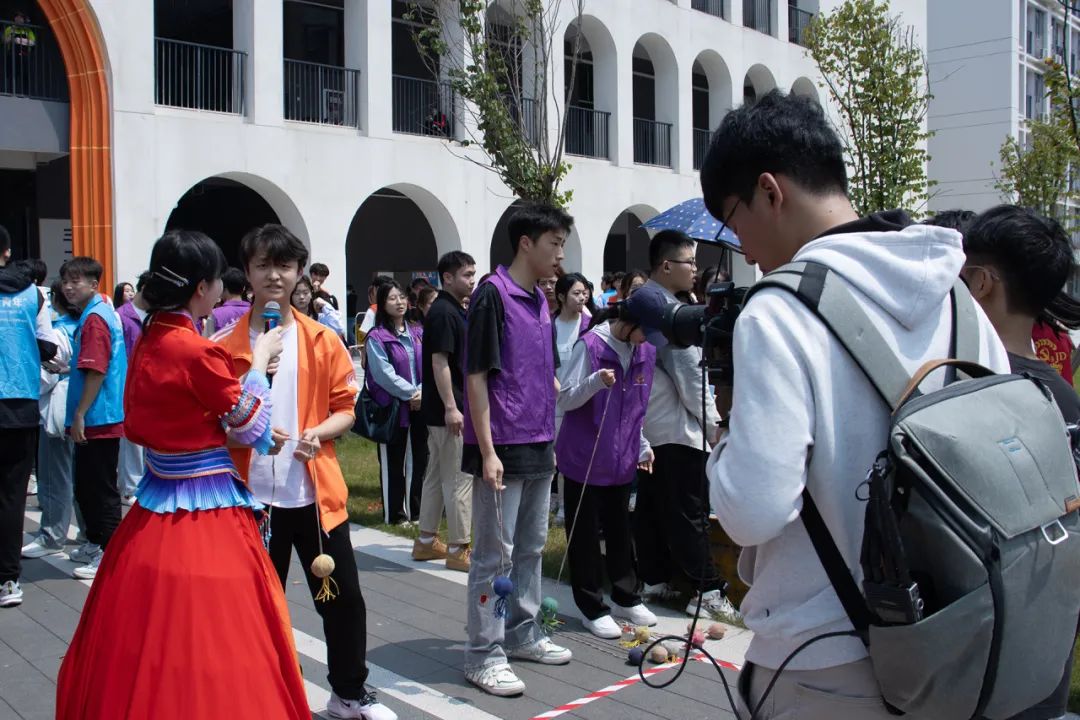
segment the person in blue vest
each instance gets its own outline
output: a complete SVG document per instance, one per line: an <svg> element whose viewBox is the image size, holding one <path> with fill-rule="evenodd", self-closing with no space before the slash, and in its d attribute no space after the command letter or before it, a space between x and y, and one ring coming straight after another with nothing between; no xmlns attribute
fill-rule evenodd
<svg viewBox="0 0 1080 720"><path fill-rule="evenodd" d="M120 440L123 436L123 400L127 367L126 347L120 317L97 291L103 271L100 262L88 257L75 257L60 268L65 298L81 312L73 349L73 361L69 382L65 425L75 445L74 468L75 498L83 514L87 540L101 549L88 558L88 563L75 569L72 575L81 579L93 579L109 541L121 518L121 499L117 484L117 472Z"/></svg>
<svg viewBox="0 0 1080 720"><path fill-rule="evenodd" d="M572 653L550 641L536 620L541 600L541 560L547 534L550 484L555 468L554 445L557 358L548 302L537 286L539 279L555 275L563 257L563 247L574 220L560 208L530 203L516 209L509 222L509 240L516 255L510 267L501 266L481 281L471 299L466 324L466 386L462 471L473 475L474 546L467 590L466 680L497 697L523 694L525 686L508 663L507 657L557 666L571 661ZM497 596L494 580L507 575L514 587L507 597Z"/></svg>
<svg viewBox="0 0 1080 720"><path fill-rule="evenodd" d="M611 597L614 613L636 626L654 626L658 618L643 604L633 558L629 503L632 482L638 468L650 473L654 455L642 432L655 367L656 349L647 343L639 323L620 304L597 315L593 326L575 344L564 372L557 405L565 413L556 444L557 467L564 477L565 507L568 563L574 600L585 617L584 627L600 638L619 638L622 630L612 617L612 607L604 602L603 580L605 567L612 586ZM601 531L607 551L602 554L600 544Z"/></svg>
<svg viewBox="0 0 1080 720"><path fill-rule="evenodd" d="M39 420L39 369L42 362L51 360L57 355L57 344L48 310L27 268L21 265L10 265L11 239L6 229L0 225L0 346L5 350L0 355L0 608L20 605L24 596L20 586L22 534L27 488L37 448Z"/></svg>

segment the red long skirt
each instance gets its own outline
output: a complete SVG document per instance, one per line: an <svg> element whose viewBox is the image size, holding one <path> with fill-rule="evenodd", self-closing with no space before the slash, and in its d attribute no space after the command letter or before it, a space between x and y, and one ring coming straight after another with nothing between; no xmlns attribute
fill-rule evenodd
<svg viewBox="0 0 1080 720"><path fill-rule="evenodd" d="M230 508L158 514L134 505L111 539L59 673L56 717L60 720L118 720L122 718L266 720L311 718L295 649L284 594L261 540L250 508Z"/></svg>

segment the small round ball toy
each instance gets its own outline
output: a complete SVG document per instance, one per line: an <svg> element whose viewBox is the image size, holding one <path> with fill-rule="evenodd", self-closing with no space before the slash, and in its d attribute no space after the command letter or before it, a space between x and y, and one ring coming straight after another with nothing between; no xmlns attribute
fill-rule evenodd
<svg viewBox="0 0 1080 720"><path fill-rule="evenodd" d="M726 629L724 625L718 622L714 622L709 627L707 631L708 637L713 640L719 640L724 638L726 633Z"/></svg>
<svg viewBox="0 0 1080 720"><path fill-rule="evenodd" d="M512 582L507 576L498 576L494 579L492 587L494 592L498 598L494 605L494 610L496 617L505 618L507 613L509 595L513 593L514 587Z"/></svg>
<svg viewBox="0 0 1080 720"><path fill-rule="evenodd" d="M634 666L640 666L644 659L644 649L640 647L631 647L628 652L628 663Z"/></svg>
<svg viewBox="0 0 1080 720"><path fill-rule="evenodd" d="M691 645L696 648L702 648L704 644L705 640L705 633L700 630L696 630L693 634L691 638Z"/></svg>
<svg viewBox="0 0 1080 720"><path fill-rule="evenodd" d="M653 647L649 654L649 660L655 664L661 664L667 662L669 657L668 649L662 645L658 645Z"/></svg>
<svg viewBox="0 0 1080 720"><path fill-rule="evenodd" d="M645 626L640 626L634 630L634 640L640 644L648 643L651 638L651 633L649 628Z"/></svg>
<svg viewBox="0 0 1080 720"><path fill-rule="evenodd" d="M541 604L539 618L542 631L549 636L562 624L558 617L558 603L553 597L545 597Z"/></svg>

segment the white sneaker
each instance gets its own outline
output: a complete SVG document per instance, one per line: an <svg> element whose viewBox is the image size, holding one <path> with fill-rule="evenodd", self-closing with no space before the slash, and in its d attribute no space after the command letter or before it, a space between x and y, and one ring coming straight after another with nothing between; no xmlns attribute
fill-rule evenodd
<svg viewBox="0 0 1080 720"><path fill-rule="evenodd" d="M701 614L717 620L733 623L742 623L743 617L721 590L714 590L702 594ZM694 595L686 609L686 613L693 617L697 611L698 598Z"/></svg>
<svg viewBox="0 0 1080 720"><path fill-rule="evenodd" d="M612 603L614 609L613 614L619 617L628 619L633 626L652 626L656 625L658 621L656 615L647 608L644 604L640 603L631 607L622 607L616 603Z"/></svg>
<svg viewBox="0 0 1080 720"><path fill-rule="evenodd" d="M499 664L480 668L466 673L466 680L491 695L502 697L520 695L524 693L525 685L516 675L509 664Z"/></svg>
<svg viewBox="0 0 1080 720"><path fill-rule="evenodd" d="M61 546L55 546L50 543L42 536L38 536L33 541L22 547L21 554L22 558L32 559L39 558L59 553L63 550Z"/></svg>
<svg viewBox="0 0 1080 720"><path fill-rule="evenodd" d="M92 543L86 542L75 549L68 552L68 557L70 561L78 563L88 563L92 561L95 555L101 551L100 546Z"/></svg>
<svg viewBox="0 0 1080 720"><path fill-rule="evenodd" d="M23 592L20 585L17 581L8 581L0 585L0 607L14 607L22 604L23 598Z"/></svg>
<svg viewBox="0 0 1080 720"><path fill-rule="evenodd" d="M570 650L554 644L550 639L545 637L533 644L514 649L508 654L513 658L549 665L561 665L569 663L573 657Z"/></svg>
<svg viewBox="0 0 1080 720"><path fill-rule="evenodd" d="M621 637L621 628L614 620L611 615L604 615L595 620L583 619L583 623L586 629L599 638L608 639L617 639Z"/></svg>
<svg viewBox="0 0 1080 720"><path fill-rule="evenodd" d="M659 583L654 585L645 584L643 588L642 595L645 597L663 601L675 599L681 594L678 591L672 588L666 583Z"/></svg>
<svg viewBox="0 0 1080 720"><path fill-rule="evenodd" d="M369 692L359 699L353 700L346 700L332 692L327 705L327 712L330 716L335 718L371 720L397 720L397 714L384 705L377 701L374 692Z"/></svg>
<svg viewBox="0 0 1080 720"><path fill-rule="evenodd" d="M73 578L91 580L95 579L104 552L99 550L98 552L88 564L77 568L72 572Z"/></svg>

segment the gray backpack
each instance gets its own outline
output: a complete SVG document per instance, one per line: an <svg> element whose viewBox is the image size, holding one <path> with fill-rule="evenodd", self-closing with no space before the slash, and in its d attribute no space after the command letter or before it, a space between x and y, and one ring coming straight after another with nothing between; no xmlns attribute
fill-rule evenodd
<svg viewBox="0 0 1080 720"><path fill-rule="evenodd" d="M1029 377L996 374L978 365L979 324L971 295L959 280L953 291L953 359L928 363L910 377L843 281L823 265L795 262L766 275L747 295L769 286L790 291L818 316L864 372L891 411L890 433L857 496L867 503L861 558L863 582L859 589L807 490L803 492L802 519L818 555L858 635L866 645L886 703L893 713L936 719L1006 718L1047 698L1060 681L1074 641L1080 609L1080 488L1066 425L1048 389ZM945 388L922 395L918 388L932 371L947 367Z"/></svg>

